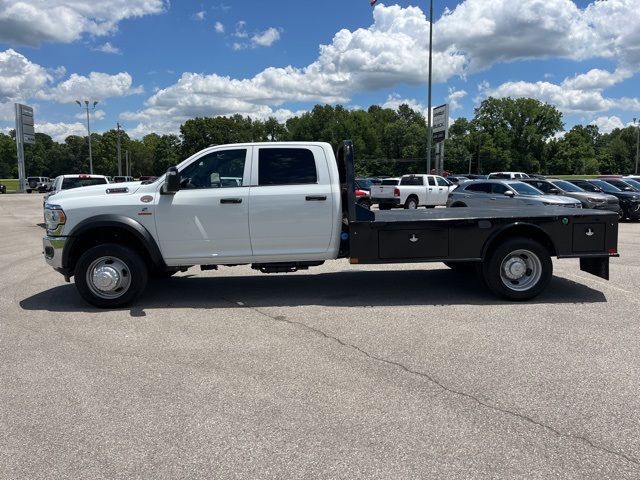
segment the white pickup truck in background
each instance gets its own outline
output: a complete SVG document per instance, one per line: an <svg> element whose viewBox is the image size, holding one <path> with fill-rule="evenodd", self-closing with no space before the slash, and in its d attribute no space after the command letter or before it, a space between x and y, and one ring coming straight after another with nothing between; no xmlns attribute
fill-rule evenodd
<svg viewBox="0 0 640 480"><path fill-rule="evenodd" d="M415 209L421 206L432 208L436 206L445 206L450 192L456 188L456 185L450 182L443 177L436 175L416 174L402 176L397 186L376 185L372 187L371 194L371 202L378 205L380 210L388 210L395 207L401 207L407 209Z"/></svg>

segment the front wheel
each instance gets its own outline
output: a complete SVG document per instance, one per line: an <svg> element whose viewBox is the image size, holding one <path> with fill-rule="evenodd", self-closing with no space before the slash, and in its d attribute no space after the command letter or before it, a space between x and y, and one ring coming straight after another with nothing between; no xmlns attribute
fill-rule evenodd
<svg viewBox="0 0 640 480"><path fill-rule="evenodd" d="M91 248L81 255L76 265L74 274L76 287L81 296L89 303L100 308L116 308L125 306L131 303L141 294L147 284L148 276L147 266L139 255L128 247L116 244L103 244Z"/></svg>
<svg viewBox="0 0 640 480"><path fill-rule="evenodd" d="M537 241L522 237L516 237L505 241L498 246L484 263L482 271L484 279L489 289L496 294L511 300L526 300L534 298L544 290L550 281L553 273L553 266L549 251Z"/></svg>

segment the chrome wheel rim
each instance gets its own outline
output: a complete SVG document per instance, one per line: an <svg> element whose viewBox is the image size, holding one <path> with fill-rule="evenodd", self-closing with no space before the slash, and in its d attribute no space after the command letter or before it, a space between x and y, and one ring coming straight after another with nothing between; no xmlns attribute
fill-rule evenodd
<svg viewBox="0 0 640 480"><path fill-rule="evenodd" d="M529 290L538 283L542 275L542 263L538 256L529 250L520 249L512 252L505 256L500 266L500 276L504 285L511 290L521 292Z"/></svg>
<svg viewBox="0 0 640 480"><path fill-rule="evenodd" d="M410 200L408 203L408 209L416 209L417 207L417 202L416 204L415 200Z"/></svg>
<svg viewBox="0 0 640 480"><path fill-rule="evenodd" d="M86 275L86 283L93 294L102 299L115 299L120 297L127 292L131 284L131 277L130 270L126 263L118 258L110 256L104 256L93 261L87 270Z"/></svg>

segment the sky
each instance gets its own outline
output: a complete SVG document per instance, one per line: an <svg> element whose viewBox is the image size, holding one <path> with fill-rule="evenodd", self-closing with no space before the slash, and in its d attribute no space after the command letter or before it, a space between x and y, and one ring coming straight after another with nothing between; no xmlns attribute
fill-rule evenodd
<svg viewBox="0 0 640 480"><path fill-rule="evenodd" d="M284 1L229 0L0 0L0 132L14 128L14 102L34 106L37 132L47 133L60 142L69 134L86 135L86 116L74 100L99 101L91 115L92 131L100 132L115 128L117 121L135 139L152 132L179 134L179 126L191 117L241 114L258 120L274 117L281 121L309 110L316 104L340 104L350 109L366 109L373 104L394 108L403 103L427 113L428 5L426 1L379 2L372 8L367 0ZM450 118L473 117L474 108L486 97L532 97L554 105L562 111L567 129L576 124L597 124L604 133L629 124L640 115L640 0L434 0L433 105L450 104Z"/></svg>

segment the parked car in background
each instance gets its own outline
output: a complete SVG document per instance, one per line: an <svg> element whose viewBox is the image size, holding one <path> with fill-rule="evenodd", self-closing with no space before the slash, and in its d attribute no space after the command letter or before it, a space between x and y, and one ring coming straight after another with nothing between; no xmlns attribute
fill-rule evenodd
<svg viewBox="0 0 640 480"><path fill-rule="evenodd" d="M611 184L602 180L594 179L596 180L571 180L570 182L587 191L610 194L618 198L621 209L620 218L634 220L640 218L640 194L636 192L623 191Z"/></svg>
<svg viewBox="0 0 640 480"><path fill-rule="evenodd" d="M52 187L51 180L47 177L27 177L27 183L26 192L29 193L36 191L40 193L46 192L51 190L51 185Z"/></svg>
<svg viewBox="0 0 640 480"><path fill-rule="evenodd" d="M379 202L372 200L378 193L385 191L383 187L393 187L397 186L400 182L399 178L392 177L380 178L380 183L372 183L369 193L371 197L371 203L374 204ZM386 202L381 205L377 204L380 210L389 210L392 206L387 206Z"/></svg>
<svg viewBox="0 0 640 480"><path fill-rule="evenodd" d="M113 179L112 183L121 183L132 182L136 180L131 176L114 176Z"/></svg>
<svg viewBox="0 0 640 480"><path fill-rule="evenodd" d="M455 184L459 184L463 182L470 181L470 178L465 176L459 175L450 175L446 177L447 180Z"/></svg>
<svg viewBox="0 0 640 480"><path fill-rule="evenodd" d="M402 176L397 186L377 186L372 190L371 199L373 203L378 203L381 210L386 210L396 207L401 207L407 209L415 209L421 206L425 206L429 208L446 205L447 199L450 191L454 189L455 185L439 175L415 174Z"/></svg>
<svg viewBox="0 0 640 480"><path fill-rule="evenodd" d="M6 192L6 186L4 184L0 184L0 194L5 194Z"/></svg>
<svg viewBox="0 0 640 480"><path fill-rule="evenodd" d="M447 207L479 207L530 206L560 206L574 208L582 208L581 202L572 198L556 195L546 195L541 191L530 185L521 181L513 180L479 180L464 183L448 195Z"/></svg>
<svg viewBox="0 0 640 480"><path fill-rule="evenodd" d="M466 177L472 180L483 179L487 179L488 177L487 175L477 174L465 174Z"/></svg>
<svg viewBox="0 0 640 480"><path fill-rule="evenodd" d="M71 174L69 175L60 175L54 179L51 191L44 197L45 201L50 197L61 191L82 187L95 185L108 184L109 182L106 176L100 175L78 174Z"/></svg>
<svg viewBox="0 0 640 480"><path fill-rule="evenodd" d="M636 192L640 191L640 190L631 184L623 180L622 177L601 177L597 180L601 180L610 184L622 191L629 192Z"/></svg>
<svg viewBox="0 0 640 480"><path fill-rule="evenodd" d="M356 178L354 182L356 199L357 204L362 206L365 208L370 209L372 205L370 191L372 184L369 179L363 178Z"/></svg>
<svg viewBox="0 0 640 480"><path fill-rule="evenodd" d="M493 172L488 175L488 179L512 179L510 180L516 179L529 178L528 174L521 172Z"/></svg>
<svg viewBox="0 0 640 480"><path fill-rule="evenodd" d="M616 196L608 195L603 193L587 192L579 187L565 180L550 179L546 180L529 178L520 180L526 183L533 186L544 193L550 195L561 195L577 199L582 203L583 208L602 209L620 212L619 202Z"/></svg>
<svg viewBox="0 0 640 480"><path fill-rule="evenodd" d="M640 190L640 177L624 177L623 180L627 183L639 190Z"/></svg>
<svg viewBox="0 0 640 480"><path fill-rule="evenodd" d="M122 183L131 182L135 181L133 177L129 176L114 176L113 178L113 182L111 183Z"/></svg>

